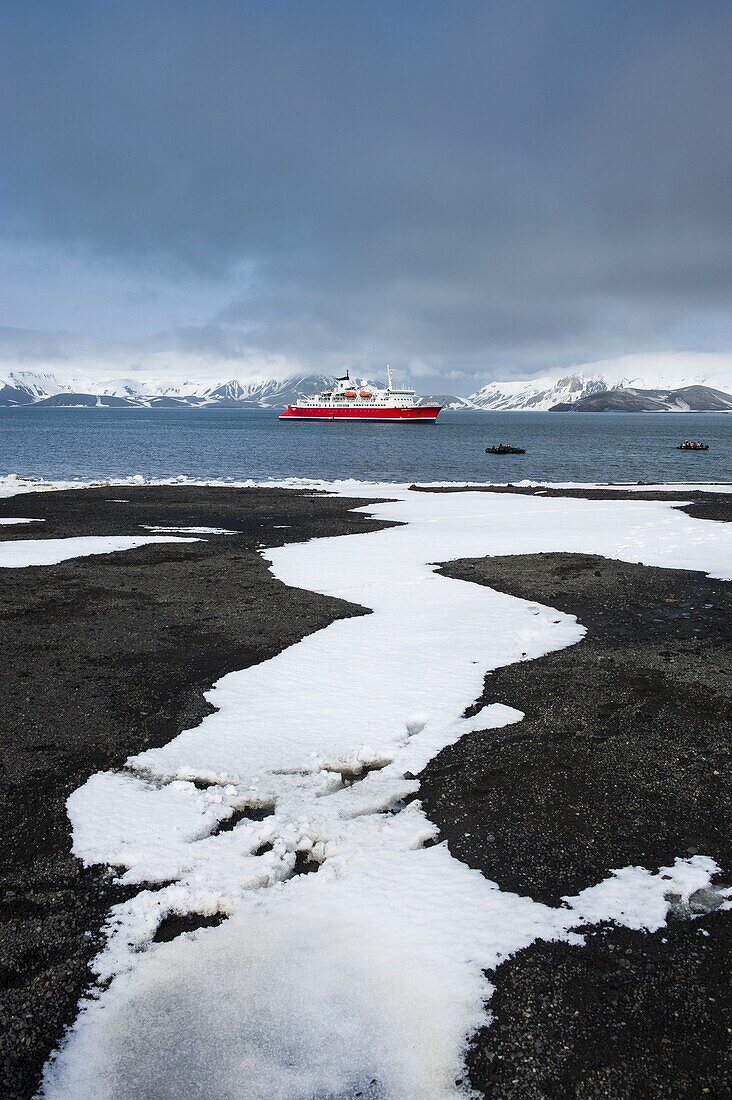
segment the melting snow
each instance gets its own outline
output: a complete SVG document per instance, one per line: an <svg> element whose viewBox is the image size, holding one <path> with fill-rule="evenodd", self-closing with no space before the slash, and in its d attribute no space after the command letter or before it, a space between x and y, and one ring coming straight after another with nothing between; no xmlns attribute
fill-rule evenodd
<svg viewBox="0 0 732 1100"><path fill-rule="evenodd" d="M604 920L649 930L663 926L670 905L708 886L718 867L711 858L696 856L655 872L641 868L608 869L608 878L554 908L506 892L451 857L445 845L424 846L436 833L415 798L419 784L410 777L441 749L467 732L522 720L521 713L497 702L466 721L463 712L481 692L485 671L579 642L585 631L571 615L436 574L431 563L478 555L571 551L732 576L732 532L728 525L696 521L662 502L602 502L473 493L434 495L361 485L361 496L399 498L389 504L365 504L368 514L404 524L386 530L296 544L266 552L275 573L285 583L340 597L372 609L373 614L334 623L263 664L224 676L206 696L217 710L167 745L132 758L126 772L96 774L68 800L76 853L86 862L114 865L125 882L147 887L113 911L108 944L94 967L111 984L86 1005L57 1059L47 1067L45 1094L50 1100L120 1100L133 1094L152 1098L225 1096L245 1100L341 1100L358 1095L391 1100L443 1100L463 1094L457 1084L467 1037L488 1018L485 1003L493 990L484 973L540 937L582 944L579 929ZM170 913L227 913L224 924L154 945L155 928ZM293 877L299 853L321 865L317 874Z"/></svg>
<svg viewBox="0 0 732 1100"><path fill-rule="evenodd" d="M234 530L221 528L202 526L168 526L140 525L145 529L152 532L157 533L222 534L236 534L240 532Z"/></svg>
<svg viewBox="0 0 732 1100"><path fill-rule="evenodd" d="M89 536L67 538L36 540L19 540L8 542L0 542L0 568L12 568L53 565L70 559L123 551L154 543L199 541L194 539L158 536Z"/></svg>

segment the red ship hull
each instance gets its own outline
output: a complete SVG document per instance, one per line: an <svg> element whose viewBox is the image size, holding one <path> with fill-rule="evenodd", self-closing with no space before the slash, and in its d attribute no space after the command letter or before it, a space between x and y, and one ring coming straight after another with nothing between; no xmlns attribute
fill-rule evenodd
<svg viewBox="0 0 732 1100"><path fill-rule="evenodd" d="M279 419L317 420L379 421L384 422L435 422L443 406L416 406L405 408L392 407L370 408L361 406L340 408L324 407L312 407L291 405L281 413Z"/></svg>

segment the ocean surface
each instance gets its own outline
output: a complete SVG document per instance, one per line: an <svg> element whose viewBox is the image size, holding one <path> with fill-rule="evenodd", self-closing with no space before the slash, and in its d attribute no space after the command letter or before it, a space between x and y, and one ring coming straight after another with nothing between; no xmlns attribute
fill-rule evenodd
<svg viewBox="0 0 732 1100"><path fill-rule="evenodd" d="M435 425L305 423L279 422L276 412L239 410L131 410L18 408L0 410L0 474L65 479L87 479L141 474L147 477L189 476L199 478L259 479L293 477L390 481L516 481L520 480L621 482L732 481L732 414L583 414L446 412ZM501 441L527 448L524 456L486 456L485 448ZM701 439L711 446L707 453L684 453L675 448L686 437Z"/></svg>

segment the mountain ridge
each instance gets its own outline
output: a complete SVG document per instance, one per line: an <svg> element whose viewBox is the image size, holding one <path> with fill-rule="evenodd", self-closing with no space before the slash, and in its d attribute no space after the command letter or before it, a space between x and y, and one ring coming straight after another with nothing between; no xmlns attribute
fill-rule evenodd
<svg viewBox="0 0 732 1100"><path fill-rule="evenodd" d="M201 382L189 381L167 385L155 382L135 383L128 379L102 381L93 386L86 380L62 381L53 375L19 371L13 371L0 378L0 407L36 405L46 407L167 408L180 407L201 408L282 409L300 398L331 387L335 380L333 376L299 374L282 380L273 378L251 382L233 378L219 382ZM470 400L447 394L436 395L440 403L452 408L474 408ZM385 388L384 380L361 379L363 383L371 387ZM429 396L421 399L428 402L436 398Z"/></svg>
<svg viewBox="0 0 732 1100"><path fill-rule="evenodd" d="M587 395L576 401L559 403L551 408L550 412L694 412L704 411L732 412L732 395L711 387L696 385L671 389L643 389L631 387L617 388Z"/></svg>
<svg viewBox="0 0 732 1100"><path fill-rule="evenodd" d="M330 375L300 374L283 379L203 381L187 380L168 383L121 378L92 382L88 379L62 380L50 373L15 370L0 378L0 407L37 406L46 407L282 409L300 398L330 387L334 380ZM640 385L637 379L622 379L611 382L604 377L576 371L559 376L555 374L526 381L491 381L466 398L444 393L421 395L421 401L441 403L450 410L503 411L732 411L732 394L694 378L666 386L660 383ZM384 387L384 382L367 379L366 385Z"/></svg>

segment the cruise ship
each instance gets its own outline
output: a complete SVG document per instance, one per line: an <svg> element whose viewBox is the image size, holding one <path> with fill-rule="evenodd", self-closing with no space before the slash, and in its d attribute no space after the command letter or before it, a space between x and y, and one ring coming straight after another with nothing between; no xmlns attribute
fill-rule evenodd
<svg viewBox="0 0 732 1100"><path fill-rule="evenodd" d="M348 371L343 378L338 379L332 388L315 395L302 397L295 403L288 406L279 416L284 420L330 420L434 423L443 406L436 404L421 404L414 390L393 387L391 369L387 366L387 389L381 389L351 380Z"/></svg>

